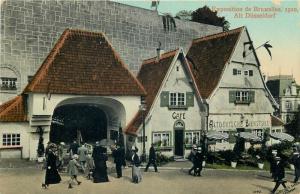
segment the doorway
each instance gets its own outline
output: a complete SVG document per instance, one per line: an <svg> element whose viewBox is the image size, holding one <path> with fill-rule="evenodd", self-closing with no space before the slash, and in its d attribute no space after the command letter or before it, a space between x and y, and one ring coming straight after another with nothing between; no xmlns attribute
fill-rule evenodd
<svg viewBox="0 0 300 194"><path fill-rule="evenodd" d="M184 154L184 130L182 129L178 130L175 130L175 150L174 154L177 156L183 156Z"/></svg>

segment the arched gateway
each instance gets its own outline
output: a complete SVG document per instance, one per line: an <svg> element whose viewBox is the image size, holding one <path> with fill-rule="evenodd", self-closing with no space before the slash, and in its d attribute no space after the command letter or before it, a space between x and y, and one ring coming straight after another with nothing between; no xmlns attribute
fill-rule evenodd
<svg viewBox="0 0 300 194"><path fill-rule="evenodd" d="M17 134L7 134L18 139L17 146L11 146L13 149L18 147L22 150L21 155L26 158L36 158L39 139L43 137L44 144L50 140L57 143L61 141L68 142L75 138L82 138L83 141L92 143L96 141L105 139L109 140L114 138L114 136L120 127L125 128L138 111L140 100L146 93L142 85L130 72L102 33L95 33L78 30L71 30L67 29L62 35L31 81L26 87L21 95L0 106L0 113L1 131L10 130L12 127Z"/></svg>

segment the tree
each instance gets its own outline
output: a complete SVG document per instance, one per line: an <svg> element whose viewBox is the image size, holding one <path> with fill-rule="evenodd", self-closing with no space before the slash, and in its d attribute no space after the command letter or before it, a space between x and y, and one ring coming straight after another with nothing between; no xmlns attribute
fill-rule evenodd
<svg viewBox="0 0 300 194"><path fill-rule="evenodd" d="M192 11L182 10L180 11L176 14L175 18L179 19L184 20L190 21L192 18L191 14L192 16Z"/></svg>
<svg viewBox="0 0 300 194"><path fill-rule="evenodd" d="M212 11L209 7L205 6L203 7L198 9L192 12L191 17L192 15L191 21L197 22L200 23L208 24L222 27L223 29L223 31L228 31L230 26L230 23L224 19L226 18L217 16L217 11Z"/></svg>

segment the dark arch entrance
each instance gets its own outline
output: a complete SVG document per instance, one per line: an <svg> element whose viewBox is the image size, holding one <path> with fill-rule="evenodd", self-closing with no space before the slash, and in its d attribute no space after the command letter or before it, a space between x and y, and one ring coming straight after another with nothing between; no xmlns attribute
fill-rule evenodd
<svg viewBox="0 0 300 194"><path fill-rule="evenodd" d="M66 105L58 107L54 111L52 122L50 130L50 141L55 143L64 142L69 143L76 139L81 135L83 142L88 143L93 143L100 140L107 138L107 118L105 112L98 107L93 105L84 104L76 105Z"/></svg>

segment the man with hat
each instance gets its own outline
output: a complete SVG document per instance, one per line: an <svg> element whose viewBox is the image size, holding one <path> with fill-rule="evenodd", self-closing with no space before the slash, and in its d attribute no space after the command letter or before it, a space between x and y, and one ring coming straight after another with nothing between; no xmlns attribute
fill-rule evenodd
<svg viewBox="0 0 300 194"><path fill-rule="evenodd" d="M155 172L158 172L156 162L156 155L154 147L154 145L152 142L149 152L149 160L147 165L145 169L145 171L146 173L148 169L151 164L154 166Z"/></svg>
<svg viewBox="0 0 300 194"><path fill-rule="evenodd" d="M287 181L283 180L285 177L284 162L281 158L276 156L275 159L276 163L275 161L275 164L274 179L276 183L274 188L271 192L271 193L275 193L278 188L280 185L281 183L283 187L284 187L286 191L288 190L285 184L286 182Z"/></svg>
<svg viewBox="0 0 300 194"><path fill-rule="evenodd" d="M203 156L201 147L199 147L198 146L197 151L195 155L193 163L194 165L194 176L201 176L202 166L202 165L204 158Z"/></svg>
<svg viewBox="0 0 300 194"><path fill-rule="evenodd" d="M117 178L121 178L122 176L122 169L123 161L125 156L124 156L121 148L119 144L118 144L114 147L112 147L112 154L114 158L114 162L116 165Z"/></svg>
<svg viewBox="0 0 300 194"><path fill-rule="evenodd" d="M188 157L188 158L193 164L193 165L188 172L189 172L190 175L192 175L192 171L195 169L194 162L195 154L196 156L197 146L195 145L193 145L190 153Z"/></svg>
<svg viewBox="0 0 300 194"><path fill-rule="evenodd" d="M294 179L294 183L298 183L297 182L300 176L300 156L298 151L295 151L293 154L292 159L292 163L294 166L294 173L295 177Z"/></svg>

